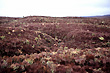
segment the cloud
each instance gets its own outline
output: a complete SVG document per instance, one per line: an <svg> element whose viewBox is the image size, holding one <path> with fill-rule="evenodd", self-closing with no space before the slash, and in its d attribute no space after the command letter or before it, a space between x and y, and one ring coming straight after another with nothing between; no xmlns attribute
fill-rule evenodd
<svg viewBox="0 0 110 73"><path fill-rule="evenodd" d="M36 15L51 16L86 16L107 14L110 13L110 7L109 0L1 0L0 3L0 17L1 15L8 16L23 16Z"/></svg>

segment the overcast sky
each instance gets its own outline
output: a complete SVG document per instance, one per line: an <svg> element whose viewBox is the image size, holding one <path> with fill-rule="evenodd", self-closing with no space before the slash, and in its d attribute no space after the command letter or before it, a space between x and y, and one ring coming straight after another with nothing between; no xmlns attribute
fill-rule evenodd
<svg viewBox="0 0 110 73"><path fill-rule="evenodd" d="M30 16L36 15L36 16L38 15L41 16L39 15L44 16L54 16L58 17L69 16L87 16L102 15L110 14L110 0L0 0L0 16L4 16L17 17L29 16L32 15Z"/></svg>

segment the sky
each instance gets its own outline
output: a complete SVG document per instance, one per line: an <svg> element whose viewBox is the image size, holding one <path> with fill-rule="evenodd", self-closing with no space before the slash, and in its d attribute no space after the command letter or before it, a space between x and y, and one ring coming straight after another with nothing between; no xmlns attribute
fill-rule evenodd
<svg viewBox="0 0 110 73"><path fill-rule="evenodd" d="M110 1L108 0L0 0L0 16L16 17L31 16L35 15L38 16L47 16L58 17L73 16L90 16L103 15L110 14Z"/></svg>

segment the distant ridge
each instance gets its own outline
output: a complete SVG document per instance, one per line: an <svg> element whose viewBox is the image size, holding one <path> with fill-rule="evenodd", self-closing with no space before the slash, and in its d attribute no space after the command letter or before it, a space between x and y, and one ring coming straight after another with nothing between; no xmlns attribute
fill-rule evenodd
<svg viewBox="0 0 110 73"><path fill-rule="evenodd" d="M84 16L86 17L90 17L101 18L110 18L110 14L106 15L102 15L94 16Z"/></svg>
<svg viewBox="0 0 110 73"><path fill-rule="evenodd" d="M110 14L108 15L103 15L106 16L110 16Z"/></svg>

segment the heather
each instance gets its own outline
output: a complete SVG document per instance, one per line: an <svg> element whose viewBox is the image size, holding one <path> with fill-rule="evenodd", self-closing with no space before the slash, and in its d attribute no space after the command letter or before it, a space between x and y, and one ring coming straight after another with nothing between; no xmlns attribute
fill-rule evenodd
<svg viewBox="0 0 110 73"><path fill-rule="evenodd" d="M5 17L0 17L0 73L88 73L109 73L110 71L110 22L109 18L102 18L74 17L54 17L34 16L30 16L21 18Z"/></svg>

